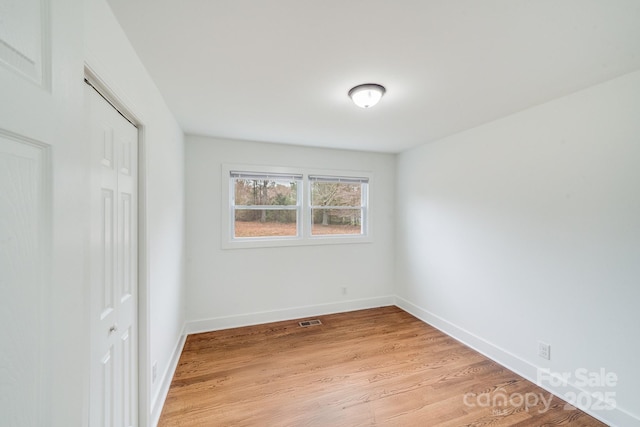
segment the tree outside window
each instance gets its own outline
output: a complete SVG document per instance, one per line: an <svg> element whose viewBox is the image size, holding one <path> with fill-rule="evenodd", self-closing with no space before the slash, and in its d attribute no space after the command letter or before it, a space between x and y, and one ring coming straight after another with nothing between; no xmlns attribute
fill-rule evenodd
<svg viewBox="0 0 640 427"><path fill-rule="evenodd" d="M300 207L298 190L302 177L297 175L266 175L237 172L232 172L233 198L232 208L234 212L234 238L287 237L294 237L299 235L299 227Z"/></svg>
<svg viewBox="0 0 640 427"><path fill-rule="evenodd" d="M360 235L365 234L365 221L367 201L367 190L368 180L364 178L350 178L332 177L310 176L311 208L311 220L312 224L311 231L311 236L332 235Z"/></svg>

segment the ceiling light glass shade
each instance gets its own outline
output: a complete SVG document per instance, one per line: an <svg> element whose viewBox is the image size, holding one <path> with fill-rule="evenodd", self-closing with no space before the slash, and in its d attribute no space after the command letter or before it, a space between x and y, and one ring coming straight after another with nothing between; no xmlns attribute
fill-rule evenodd
<svg viewBox="0 0 640 427"><path fill-rule="evenodd" d="M376 84L362 84L351 89L348 94L356 105L362 108L370 108L378 103L386 91L386 90L383 86Z"/></svg>

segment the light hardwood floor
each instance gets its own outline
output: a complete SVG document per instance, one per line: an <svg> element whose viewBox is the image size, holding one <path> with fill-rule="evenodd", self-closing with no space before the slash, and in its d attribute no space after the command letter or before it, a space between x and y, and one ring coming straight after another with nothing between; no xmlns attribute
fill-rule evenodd
<svg viewBox="0 0 640 427"><path fill-rule="evenodd" d="M385 307L317 317L323 325L301 328L295 320L193 335L188 337L158 426L487 426L605 426L577 409L566 409L563 401L396 307ZM545 411L545 403L550 400L550 407Z"/></svg>

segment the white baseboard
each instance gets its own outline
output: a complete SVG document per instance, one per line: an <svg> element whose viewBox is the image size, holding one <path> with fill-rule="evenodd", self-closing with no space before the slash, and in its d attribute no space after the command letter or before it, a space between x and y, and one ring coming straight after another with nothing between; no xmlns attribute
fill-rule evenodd
<svg viewBox="0 0 640 427"><path fill-rule="evenodd" d="M411 314L415 317L436 328L448 335L530 381L537 384L538 378L538 367L523 359L448 321L400 297L395 296L395 305ZM640 427L640 418L618 407L610 410L593 411L589 408L578 406L580 409L610 426L629 427ZM568 393L579 395L586 392L570 382L564 386L551 387L546 384L539 385L551 393L562 398Z"/></svg>
<svg viewBox="0 0 640 427"><path fill-rule="evenodd" d="M152 400L150 423L150 426L157 427L165 401L169 391L171 383L178 365L179 360L184 348L186 340L185 326L175 347L170 360L168 368L165 371L160 379L161 383L159 388Z"/></svg>
<svg viewBox="0 0 640 427"><path fill-rule="evenodd" d="M395 296L387 296L383 297L379 297L316 305L269 311L205 319L188 322L186 326L186 333L191 334L267 323L329 314L394 305L395 300Z"/></svg>

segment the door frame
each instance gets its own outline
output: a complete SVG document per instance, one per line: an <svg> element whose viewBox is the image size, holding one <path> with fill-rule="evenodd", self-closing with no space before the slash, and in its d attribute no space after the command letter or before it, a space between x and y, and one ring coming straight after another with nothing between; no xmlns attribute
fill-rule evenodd
<svg viewBox="0 0 640 427"><path fill-rule="evenodd" d="M138 109L117 92L86 60L84 66L84 78L117 110L138 129L138 175L137 179L138 201L138 256L137 311L138 367L138 427L146 427L150 425L151 417L151 377L149 320L150 308L149 275L149 264L148 260L149 246L147 227L147 156L146 127L140 115L136 113Z"/></svg>

